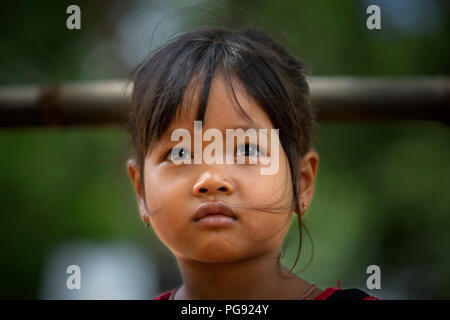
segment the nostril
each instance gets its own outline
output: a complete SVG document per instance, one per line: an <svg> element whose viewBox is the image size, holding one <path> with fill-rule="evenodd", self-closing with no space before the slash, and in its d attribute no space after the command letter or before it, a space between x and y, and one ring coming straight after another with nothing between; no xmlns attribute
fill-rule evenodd
<svg viewBox="0 0 450 320"><path fill-rule="evenodd" d="M227 191L227 188L225 187L221 187L217 190L222 191Z"/></svg>
<svg viewBox="0 0 450 320"><path fill-rule="evenodd" d="M206 193L208 190L205 188L200 188L199 191L201 193Z"/></svg>

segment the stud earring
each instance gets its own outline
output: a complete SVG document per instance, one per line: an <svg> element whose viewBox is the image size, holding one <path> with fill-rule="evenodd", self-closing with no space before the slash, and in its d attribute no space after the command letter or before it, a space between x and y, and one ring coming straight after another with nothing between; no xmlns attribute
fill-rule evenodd
<svg viewBox="0 0 450 320"><path fill-rule="evenodd" d="M146 211L144 215L144 219L145 227L146 227L148 228L150 224L148 220L148 214Z"/></svg>
<svg viewBox="0 0 450 320"><path fill-rule="evenodd" d="M145 206L143 201L141 199L140 204L140 209L142 213L143 211L143 218L145 225L145 227L149 227L150 225L149 220L148 222L148 217L149 215L147 210Z"/></svg>
<svg viewBox="0 0 450 320"><path fill-rule="evenodd" d="M302 201L302 205L301 205L303 213L305 213L306 209L306 202L304 201Z"/></svg>

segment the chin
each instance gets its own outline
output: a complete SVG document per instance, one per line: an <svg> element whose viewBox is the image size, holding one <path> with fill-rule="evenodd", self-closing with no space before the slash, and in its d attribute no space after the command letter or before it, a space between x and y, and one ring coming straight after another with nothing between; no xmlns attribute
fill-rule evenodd
<svg viewBox="0 0 450 320"><path fill-rule="evenodd" d="M233 247L222 242L211 242L198 248L194 254L195 261L196 260L208 263L226 263L242 259L243 255L237 248Z"/></svg>

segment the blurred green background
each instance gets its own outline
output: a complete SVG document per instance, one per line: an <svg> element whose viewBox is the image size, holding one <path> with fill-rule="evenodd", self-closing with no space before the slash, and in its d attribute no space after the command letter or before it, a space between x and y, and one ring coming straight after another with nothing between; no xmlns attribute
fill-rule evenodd
<svg viewBox="0 0 450 320"><path fill-rule="evenodd" d="M53 83L68 81L126 78L132 69L149 51L166 39L168 34L205 25L256 25L276 35L296 56L310 65L313 75L398 76L449 75L449 2L424 0L370 1L268 1L231 0L227 1L40 1L17 1L4 3L0 12L0 84ZM323 288L335 285L338 278L343 288L357 287L380 298L434 299L450 298L450 129L442 125L417 121L404 123L319 124L316 145L320 158L316 189L312 205L304 220L313 237L314 253L311 265L299 275ZM128 138L121 127L73 127L69 128L26 128L0 129L1 156L0 161L0 298L44 298L45 271L51 252L65 244L85 240L100 244L123 240L144 249L157 269L157 287L147 292L149 297L161 291L171 289L181 281L174 256L140 220L134 194L125 167L129 151ZM382 30L371 31L366 28L366 9L372 3L381 7ZM298 236L297 223L293 223L287 239L288 249L284 262L291 267L297 250ZM72 3L81 7L81 30L68 30L66 9ZM381 290L368 290L366 268L373 263L381 268ZM297 269L304 267L310 258L312 244L306 239Z"/></svg>

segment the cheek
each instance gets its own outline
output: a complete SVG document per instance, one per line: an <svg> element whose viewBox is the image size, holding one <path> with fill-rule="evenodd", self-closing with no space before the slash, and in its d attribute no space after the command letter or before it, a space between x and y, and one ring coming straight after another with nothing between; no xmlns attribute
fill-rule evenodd
<svg viewBox="0 0 450 320"><path fill-rule="evenodd" d="M238 189L246 206L251 207L266 207L275 212L281 214L289 212L292 199L292 194L291 177L285 162L281 162L277 173L272 175L262 175L258 172L249 173L243 172L238 176L242 177L238 181ZM261 224L267 219L262 219ZM269 217L269 223L273 221Z"/></svg>
<svg viewBox="0 0 450 320"><path fill-rule="evenodd" d="M179 235L184 229L189 218L185 208L186 206L185 201L188 199L190 190L183 179L177 178L171 179L157 170L153 170L153 174L147 174L145 184L145 191L151 224L153 229L162 242L170 248L180 239Z"/></svg>
<svg viewBox="0 0 450 320"><path fill-rule="evenodd" d="M260 210L242 210L242 221L243 226L247 232L243 236L256 242L265 240L274 244L283 240L292 220L292 212L290 212L292 197L292 188L288 168L285 164L281 163L278 172L274 175L264 175L256 174L249 176L242 175L243 179L239 179L239 188L245 207L256 208Z"/></svg>
<svg viewBox="0 0 450 320"><path fill-rule="evenodd" d="M262 244L266 247L274 248L281 244L290 226L292 218L292 213L269 211L262 210L249 210L243 214L243 218L241 222L243 230L246 230L241 235L241 240L244 240L252 246L257 246Z"/></svg>
<svg viewBox="0 0 450 320"><path fill-rule="evenodd" d="M189 221L189 212L183 211L183 207L178 204L177 201L166 201L160 197L159 202L164 204L160 206L158 211L153 214L150 218L151 226L153 230L158 237L165 245L169 249L176 255L180 256L185 254L191 250L192 246L190 242L198 236L189 232L189 228L191 221Z"/></svg>

